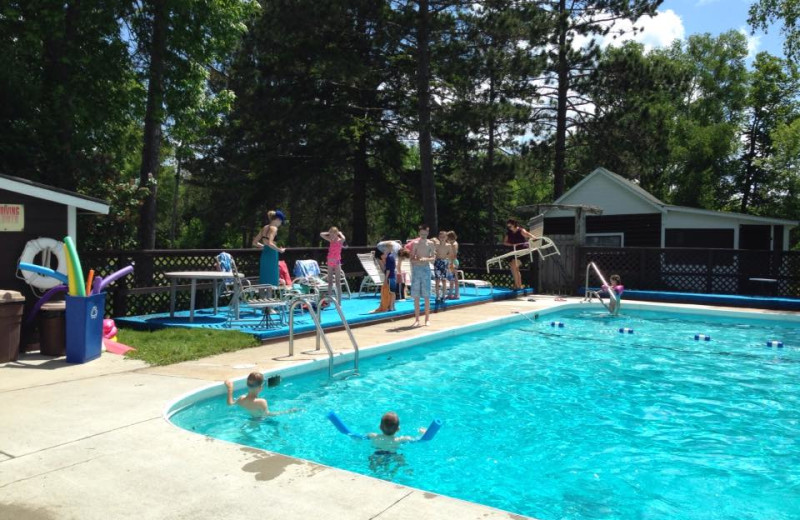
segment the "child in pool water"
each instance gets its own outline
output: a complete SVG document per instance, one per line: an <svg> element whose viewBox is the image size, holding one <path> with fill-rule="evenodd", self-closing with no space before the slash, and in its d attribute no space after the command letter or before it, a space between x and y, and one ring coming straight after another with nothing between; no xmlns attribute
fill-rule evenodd
<svg viewBox="0 0 800 520"><path fill-rule="evenodd" d="M234 400L233 395L234 386L232 380L225 380L224 383L227 388L227 404L230 406L236 405L241 407L248 411L254 417L263 417L274 416L296 412L296 408L291 409L279 412L270 412L266 399L258 397L264 385L264 376L259 372L251 372L247 378L247 383L248 393Z"/></svg>
<svg viewBox="0 0 800 520"><path fill-rule="evenodd" d="M373 446L376 450L376 454L381 454L394 453L401 444L418 440L410 436L394 436L400 429L399 417L395 412L391 411L385 413L382 417L380 425L380 429L382 433L371 433L367 434L367 438L371 440ZM420 433L424 434L426 430L425 428L420 428Z"/></svg>

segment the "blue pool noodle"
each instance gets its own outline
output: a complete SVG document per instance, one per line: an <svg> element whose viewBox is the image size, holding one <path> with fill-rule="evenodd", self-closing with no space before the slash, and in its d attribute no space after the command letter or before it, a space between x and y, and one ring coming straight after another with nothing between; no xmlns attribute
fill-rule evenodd
<svg viewBox="0 0 800 520"><path fill-rule="evenodd" d="M364 435L353 433L343 422L334 411L330 411L326 416L333 424L339 432L345 434L354 438L362 439L366 438Z"/></svg>
<svg viewBox="0 0 800 520"><path fill-rule="evenodd" d="M20 270L24 270L31 271L35 273L54 278L63 283L67 283L67 276L57 271L41 266L24 262L20 262L18 266Z"/></svg>
<svg viewBox="0 0 800 520"><path fill-rule="evenodd" d="M434 419L426 431L418 441L419 442L432 440L441 428L444 423L439 419Z"/></svg>

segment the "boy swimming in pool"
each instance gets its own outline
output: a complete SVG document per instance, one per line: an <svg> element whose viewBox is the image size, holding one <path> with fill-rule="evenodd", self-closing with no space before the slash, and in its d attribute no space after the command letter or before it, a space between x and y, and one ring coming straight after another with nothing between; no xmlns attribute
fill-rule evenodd
<svg viewBox="0 0 800 520"><path fill-rule="evenodd" d="M395 412L391 411L385 413L382 417L380 425L380 429L382 433L368 433L366 438L370 439L376 450L376 454L389 453L394 453L401 444L418 440L410 436L394 436L399 430L400 425L398 416ZM426 430L425 428L420 428L420 433L424 434Z"/></svg>
<svg viewBox="0 0 800 520"><path fill-rule="evenodd" d="M232 381L226 379L224 383L227 388L227 403L230 407L235 404L245 409L254 417L261 417L274 416L297 411L297 409L292 409L280 412L270 412L268 405L267 400L258 396L264 385L264 376L259 372L251 372L247 378L247 383L248 393L234 400L233 395L234 386Z"/></svg>

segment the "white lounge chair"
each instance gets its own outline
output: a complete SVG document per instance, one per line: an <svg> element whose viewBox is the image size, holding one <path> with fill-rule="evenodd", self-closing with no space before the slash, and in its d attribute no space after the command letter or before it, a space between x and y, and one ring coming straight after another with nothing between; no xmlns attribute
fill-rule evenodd
<svg viewBox="0 0 800 520"><path fill-rule="evenodd" d="M362 280L359 290L359 298L364 291L372 291L377 292L381 290L385 277L378 262L375 258L373 253L364 253L362 254L356 254L366 274Z"/></svg>
<svg viewBox="0 0 800 520"><path fill-rule="evenodd" d="M500 267L503 261L508 259L517 258L528 255L532 261L534 252L537 252L542 260L553 255L560 255L560 252L554 242L547 237L543 236L544 218L544 214L539 214L530 221L531 228L528 232L533 236L525 244L515 245L511 252L491 258L486 261L486 270L488 274L492 264L496 264Z"/></svg>
<svg viewBox="0 0 800 520"><path fill-rule="evenodd" d="M235 261L228 255L230 271L233 276L231 282L233 291L228 314L228 326L233 321L239 318L242 307L248 307L253 310L263 312L262 323L269 327L273 313L278 318L280 324L284 324L287 305L286 301L277 297L279 288L270 284L252 285L244 278L240 277Z"/></svg>

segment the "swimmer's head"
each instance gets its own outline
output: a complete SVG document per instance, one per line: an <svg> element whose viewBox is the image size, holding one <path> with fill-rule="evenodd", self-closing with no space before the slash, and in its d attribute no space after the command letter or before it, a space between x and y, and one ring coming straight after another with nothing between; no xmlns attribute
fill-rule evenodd
<svg viewBox="0 0 800 520"><path fill-rule="evenodd" d="M388 412L383 415L381 420L380 427L381 431L386 435L394 435L399 429L399 419L398 415L394 412Z"/></svg>

